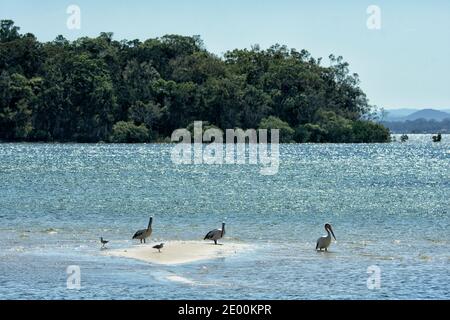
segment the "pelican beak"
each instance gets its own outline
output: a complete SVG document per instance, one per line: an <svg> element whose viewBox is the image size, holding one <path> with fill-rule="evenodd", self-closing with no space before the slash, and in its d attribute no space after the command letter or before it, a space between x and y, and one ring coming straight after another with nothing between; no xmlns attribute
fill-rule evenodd
<svg viewBox="0 0 450 320"><path fill-rule="evenodd" d="M335 239L336 242L337 240L331 227L330 226L330 230L334 239Z"/></svg>

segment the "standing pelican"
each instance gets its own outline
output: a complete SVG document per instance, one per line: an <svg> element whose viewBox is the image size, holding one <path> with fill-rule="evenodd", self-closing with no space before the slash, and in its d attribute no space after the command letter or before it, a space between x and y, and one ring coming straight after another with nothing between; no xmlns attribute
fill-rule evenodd
<svg viewBox="0 0 450 320"><path fill-rule="evenodd" d="M103 239L103 236L102 238L101 236L100 241L102 245L102 248L105 248L105 246L109 241Z"/></svg>
<svg viewBox="0 0 450 320"><path fill-rule="evenodd" d="M146 238L148 238L151 236L152 232L152 225L153 217L150 217L149 223L147 229L140 230L135 233L132 239L139 239L141 244L142 242L146 243Z"/></svg>
<svg viewBox="0 0 450 320"><path fill-rule="evenodd" d="M217 240L223 238L223 237L225 234L225 222L222 223L222 228L220 229L215 229L208 232L204 238L204 240L213 240L216 246L217 244Z"/></svg>
<svg viewBox="0 0 450 320"><path fill-rule="evenodd" d="M317 242L316 246L316 250L322 251L323 248L326 252L331 243L331 235L336 241L336 238L332 229L331 225L327 223L326 225L325 223L325 229L327 232L327 236L323 236L318 239Z"/></svg>

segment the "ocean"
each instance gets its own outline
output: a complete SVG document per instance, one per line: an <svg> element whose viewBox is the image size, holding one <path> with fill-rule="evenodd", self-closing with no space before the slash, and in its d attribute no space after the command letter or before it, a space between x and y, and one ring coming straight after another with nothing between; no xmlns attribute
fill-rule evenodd
<svg viewBox="0 0 450 320"><path fill-rule="evenodd" d="M411 135L407 143L369 144L281 144L279 169L276 175L261 175L259 165L176 165L171 160L172 144L0 144L0 299L450 299L450 135L444 135L442 143L432 143L430 135ZM99 236L109 239L108 249L120 249L138 245L130 239L135 231L145 227L151 214L154 218L151 243L175 240L202 240L206 232L226 222L228 232L222 242L246 244L250 249L231 256L179 265L158 265L130 259L107 256L100 249ZM324 223L331 223L337 239L327 252L315 252L316 239L325 233ZM79 289L68 286L68 266L79 267Z"/></svg>

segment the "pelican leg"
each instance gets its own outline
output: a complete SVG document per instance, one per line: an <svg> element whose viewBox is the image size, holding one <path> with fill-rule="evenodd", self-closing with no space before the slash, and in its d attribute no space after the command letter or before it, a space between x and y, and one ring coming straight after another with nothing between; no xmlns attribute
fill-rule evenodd
<svg viewBox="0 0 450 320"><path fill-rule="evenodd" d="M215 245L217 245L217 240L214 240Z"/></svg>
<svg viewBox="0 0 450 320"><path fill-rule="evenodd" d="M144 245L146 243L146 239L144 237L143 242L144 240Z"/></svg>

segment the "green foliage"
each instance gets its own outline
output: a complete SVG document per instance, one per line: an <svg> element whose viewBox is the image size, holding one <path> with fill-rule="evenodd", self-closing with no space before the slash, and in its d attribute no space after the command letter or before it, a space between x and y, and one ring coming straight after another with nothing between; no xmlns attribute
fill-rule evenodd
<svg viewBox="0 0 450 320"><path fill-rule="evenodd" d="M210 129L218 129L222 131L223 132L220 128L216 126L211 124L208 122L202 122L202 134L204 134L204 132ZM186 128L191 134L193 137L194 133L194 122L191 122Z"/></svg>
<svg viewBox="0 0 450 320"><path fill-rule="evenodd" d="M338 143L349 142L353 141L353 133L352 120L347 119L341 116L336 115L333 111L329 111L319 110L316 115L316 123L320 126L323 131L323 135L322 140L329 142Z"/></svg>
<svg viewBox="0 0 450 320"><path fill-rule="evenodd" d="M329 133L319 125L317 124L313 124L309 123L302 126L307 133L308 140L302 142L309 142L318 143L327 142L326 137Z"/></svg>
<svg viewBox="0 0 450 320"><path fill-rule="evenodd" d="M268 118L265 118L261 120L259 127L259 129L278 129L280 130L279 135L280 133L280 143L290 143L294 142L294 138L295 130L291 128L287 122L285 122L278 118L273 116L269 116Z"/></svg>
<svg viewBox="0 0 450 320"><path fill-rule="evenodd" d="M93 142L106 140L109 135L114 118L113 114L116 108L116 98L107 68L103 61L92 58L86 53L69 55L63 54L63 57L55 57L44 64L44 84L39 96L40 103L36 111L35 128L49 132L54 140L63 141L73 140L83 142Z"/></svg>
<svg viewBox="0 0 450 320"><path fill-rule="evenodd" d="M354 121L337 115L333 112L329 111L318 111L316 118L316 123L309 123L303 126L299 126L296 131L296 142L308 142L321 143L325 142L338 143L377 143L390 141L390 134L389 130L379 124L370 121L362 120L356 120Z"/></svg>
<svg viewBox="0 0 450 320"><path fill-rule="evenodd" d="M0 42L7 42L15 40L20 38L19 32L20 28L16 26L14 26L14 22L11 20L1 20L0 23Z"/></svg>
<svg viewBox="0 0 450 320"><path fill-rule="evenodd" d="M5 71L0 76L0 139L12 141L13 140L24 140L32 130L32 126L31 122L32 118L32 110L36 102L36 97L34 91L34 85L35 81L29 80L19 74L15 73L11 75Z"/></svg>
<svg viewBox="0 0 450 320"><path fill-rule="evenodd" d="M390 134L389 130L380 124L368 121L356 120L353 124L353 129L354 135L353 142L360 143L382 143L390 140Z"/></svg>
<svg viewBox="0 0 450 320"><path fill-rule="evenodd" d="M152 129L156 127L164 112L159 104L154 103L152 100L147 103L143 103L142 101L138 101L133 104L129 110L129 118L139 125L144 124L147 128Z"/></svg>
<svg viewBox="0 0 450 320"><path fill-rule="evenodd" d="M389 141L389 135L384 127L362 119L368 119L372 109L359 86L358 75L350 74L348 64L340 57L330 56L330 66L321 66L321 59L314 59L306 50L298 51L277 44L264 51L257 46L250 49L228 51L220 58L208 52L198 36L190 37L170 35L144 41L115 41L112 33L102 33L96 38L82 37L72 42L59 35L54 41L41 43L31 34L21 34L11 20L1 20L0 28L0 140L107 142L111 136L118 141L164 141L175 129L188 127L193 121L200 120L222 129L237 128L247 129L260 127L281 129L281 142L358 142ZM148 129L148 135L142 134L144 128Z"/></svg>
<svg viewBox="0 0 450 320"><path fill-rule="evenodd" d="M142 124L138 126L131 122L118 121L113 127L111 136L110 141L116 143L139 143L148 142L149 138L149 131L146 126Z"/></svg>
<svg viewBox="0 0 450 320"><path fill-rule="evenodd" d="M307 128L305 125L300 125L295 128L294 141L300 143L305 143L310 141L311 137L311 133Z"/></svg>

